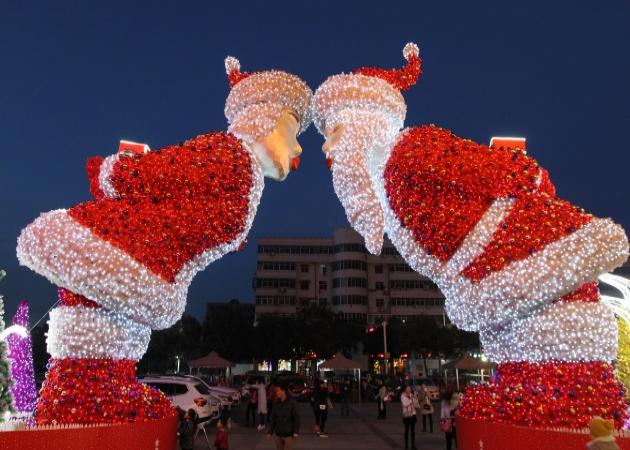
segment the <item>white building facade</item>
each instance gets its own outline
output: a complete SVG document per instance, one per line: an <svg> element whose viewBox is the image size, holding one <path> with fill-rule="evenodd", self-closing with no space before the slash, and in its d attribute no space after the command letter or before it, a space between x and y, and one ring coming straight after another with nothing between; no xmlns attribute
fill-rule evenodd
<svg viewBox="0 0 630 450"><path fill-rule="evenodd" d="M395 316L403 320L415 315L428 315L445 324L447 320L444 313L444 296L433 282L411 270L386 238L381 256L375 256L368 253L360 236L350 228L334 230L332 238L258 238L257 268L253 284L255 291L256 315L267 314L295 315L300 309L313 305L329 308L334 312L342 313L347 320L355 320L373 324Z"/></svg>

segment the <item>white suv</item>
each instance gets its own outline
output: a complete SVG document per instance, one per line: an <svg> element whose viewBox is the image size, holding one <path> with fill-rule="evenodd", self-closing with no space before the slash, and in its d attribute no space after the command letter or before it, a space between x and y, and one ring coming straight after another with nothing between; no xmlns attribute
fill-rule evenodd
<svg viewBox="0 0 630 450"><path fill-rule="evenodd" d="M209 391L214 395L222 399L223 404L223 399L227 400L231 405L239 403L241 396L240 392L236 389L227 387L217 386L213 386L211 385L201 377L190 375L182 375L187 378L196 380L205 384Z"/></svg>
<svg viewBox="0 0 630 450"><path fill-rule="evenodd" d="M194 379L190 379L182 377L161 377L146 377L139 379L140 382L160 390L168 397L173 407L178 407L186 411L191 408L195 410L201 422L208 421L216 419L220 416L221 408L220 402L212 396L205 385Z"/></svg>

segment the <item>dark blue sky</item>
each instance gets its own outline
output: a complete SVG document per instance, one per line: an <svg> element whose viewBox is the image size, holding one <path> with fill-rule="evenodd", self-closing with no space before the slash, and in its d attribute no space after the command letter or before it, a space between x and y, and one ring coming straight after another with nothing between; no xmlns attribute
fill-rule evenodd
<svg viewBox="0 0 630 450"><path fill-rule="evenodd" d="M19 230L44 211L71 206L88 198L85 162L90 155L115 153L120 137L148 143L155 149L208 131L225 129L224 103L228 90L222 61L228 53L240 58L244 70L281 69L299 74L314 88L329 75L367 65L400 66L402 45L411 39L420 45L425 72L419 84L405 94L408 106L407 125L434 123L484 143L493 135L526 135L529 152L550 172L560 196L630 228L630 182L630 4L627 0L518 2L455 2L281 1L175 2L171 1L103 2L23 2L3 0L0 6L0 264L9 274L0 286L5 299L8 321L20 299L30 299L35 320L55 301L55 288L39 275L17 265L15 245ZM207 301L236 297L252 302L251 278L255 269L255 241L258 236L320 236L347 224L320 152L322 138L311 128L300 138L304 149L302 169L283 183L268 182L245 252L223 258L193 280L187 310L200 317Z"/></svg>

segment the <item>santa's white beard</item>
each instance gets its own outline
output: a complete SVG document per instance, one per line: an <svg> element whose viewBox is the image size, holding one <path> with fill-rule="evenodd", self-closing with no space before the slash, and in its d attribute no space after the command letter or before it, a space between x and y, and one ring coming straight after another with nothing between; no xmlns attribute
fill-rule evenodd
<svg viewBox="0 0 630 450"><path fill-rule="evenodd" d="M369 150L376 147L387 145L388 137L392 135L390 123L382 123L379 117L374 117L370 114L353 113L345 112L344 117L340 117L331 126L339 124L343 125L343 131L337 144L329 150L329 155L333 160L332 168L334 189L344 208L350 225L364 238L368 251L373 254L380 254L382 248L385 229L383 211L371 181L368 165Z"/></svg>

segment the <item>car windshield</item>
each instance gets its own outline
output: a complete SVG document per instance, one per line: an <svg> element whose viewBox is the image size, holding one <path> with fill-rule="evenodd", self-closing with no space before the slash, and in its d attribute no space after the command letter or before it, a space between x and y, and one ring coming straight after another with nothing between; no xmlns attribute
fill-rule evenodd
<svg viewBox="0 0 630 450"><path fill-rule="evenodd" d="M209 395L210 393L207 387L202 383L199 383L195 385L195 387L200 394L205 395Z"/></svg>

